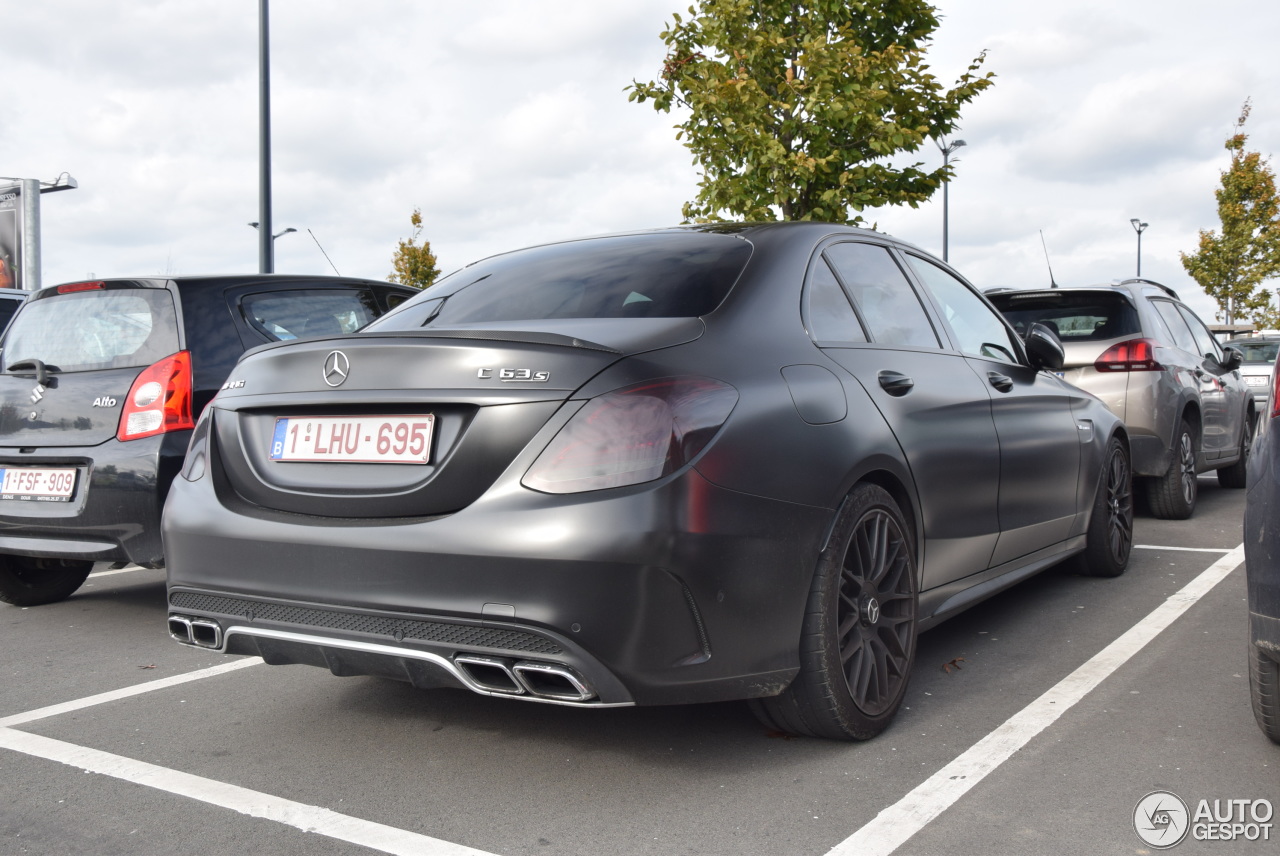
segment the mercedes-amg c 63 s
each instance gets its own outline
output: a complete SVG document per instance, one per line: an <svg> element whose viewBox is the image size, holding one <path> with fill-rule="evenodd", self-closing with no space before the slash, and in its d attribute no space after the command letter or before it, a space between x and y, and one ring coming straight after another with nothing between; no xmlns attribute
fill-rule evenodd
<svg viewBox="0 0 1280 856"><path fill-rule="evenodd" d="M1053 564L1070 559L1083 573L1114 577L1127 565L1132 537L1131 476L1125 427L1101 402L1055 376L1063 351L1051 331L1036 325L1021 339L979 293L945 264L883 234L823 223L686 227L562 242L499 255L461 269L354 335L262 346L245 354L199 423L164 513L170 632L179 642L280 663L323 665L337 675L375 675L509 698L593 708L748 699L765 724L788 732L837 738L869 738L888 725L904 698L919 631Z"/></svg>

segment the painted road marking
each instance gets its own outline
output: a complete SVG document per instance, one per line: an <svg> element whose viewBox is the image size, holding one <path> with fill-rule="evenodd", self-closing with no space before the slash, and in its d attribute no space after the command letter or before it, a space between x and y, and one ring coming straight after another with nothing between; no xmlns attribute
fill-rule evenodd
<svg viewBox="0 0 1280 856"><path fill-rule="evenodd" d="M1243 543L1221 558L1099 653L893 805L880 812L874 819L831 850L826 856L888 856L963 796L1149 643L1244 561Z"/></svg>
<svg viewBox="0 0 1280 856"><path fill-rule="evenodd" d="M1205 548L1183 547L1148 545L1134 545L1133 549L1139 549L1163 551L1175 551L1198 552L1221 554L1226 554L1232 552L1230 549L1220 548Z"/></svg>
<svg viewBox="0 0 1280 856"><path fill-rule="evenodd" d="M189 798L254 817L270 820L302 830L399 856L494 856L486 852L343 814L105 752L7 728L0 728L0 747Z"/></svg>
<svg viewBox="0 0 1280 856"><path fill-rule="evenodd" d="M150 569L135 565L132 565L121 569L111 569L102 571L94 572L88 576L92 579L112 575L148 570L156 570L163 571L163 568Z"/></svg>
<svg viewBox="0 0 1280 856"><path fill-rule="evenodd" d="M263 662L260 657L252 657L193 672L177 675L50 706L0 719L0 728L27 723L117 700L222 674L257 665Z"/></svg>

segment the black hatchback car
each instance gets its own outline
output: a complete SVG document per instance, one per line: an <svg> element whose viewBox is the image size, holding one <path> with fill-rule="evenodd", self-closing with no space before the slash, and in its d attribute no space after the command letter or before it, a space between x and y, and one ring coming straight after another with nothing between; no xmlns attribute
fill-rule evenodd
<svg viewBox="0 0 1280 856"><path fill-rule="evenodd" d="M418 291L383 282L327 277L241 275L92 281L59 285L36 292L15 316L0 345L0 600L23 607L65 599L82 584L96 560L157 566L164 562L159 517L170 484L180 468L195 420L222 385L239 356L248 348L280 340L354 331Z"/></svg>
<svg viewBox="0 0 1280 856"><path fill-rule="evenodd" d="M515 699L591 707L752 699L762 720L789 733L866 739L885 727L899 708L913 664L917 631L1068 558L1090 574L1117 575L1128 563L1133 518L1125 427L1101 402L1043 369L1061 365L1062 348L1045 328L1032 328L1025 344L984 298L942 262L881 234L824 223L688 227L565 242L499 255L456 272L355 335L262 347L244 356L194 431L190 453L165 509L170 633L181 642L282 663L302 663Z"/></svg>

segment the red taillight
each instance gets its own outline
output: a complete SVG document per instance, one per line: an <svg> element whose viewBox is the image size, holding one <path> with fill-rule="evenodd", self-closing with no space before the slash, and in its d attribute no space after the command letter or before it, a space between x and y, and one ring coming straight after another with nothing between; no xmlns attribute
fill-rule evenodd
<svg viewBox="0 0 1280 856"><path fill-rule="evenodd" d="M1270 418L1273 419L1280 415L1280 371L1273 365L1272 376L1272 386L1270 408ZM1280 358L1276 361L1280 364Z"/></svg>
<svg viewBox="0 0 1280 856"><path fill-rule="evenodd" d="M191 359L189 351L180 351L157 362L142 371L131 386L121 414L117 437L121 441L138 439L168 432L193 428Z"/></svg>
<svg viewBox="0 0 1280 856"><path fill-rule="evenodd" d="M101 289L105 288L105 283L101 281L85 282L66 284L57 286L56 292L62 294Z"/></svg>
<svg viewBox="0 0 1280 856"><path fill-rule="evenodd" d="M645 382L602 395L587 402L559 432L521 480L526 487L549 493L564 494L637 484L661 478L694 459L724 423L737 401L737 391L727 384L706 378L684 377Z"/></svg>
<svg viewBox="0 0 1280 856"><path fill-rule="evenodd" d="M1095 361L1094 368L1100 372L1160 371L1165 368L1155 359L1156 343L1150 339L1139 338L1118 343L1107 350Z"/></svg>

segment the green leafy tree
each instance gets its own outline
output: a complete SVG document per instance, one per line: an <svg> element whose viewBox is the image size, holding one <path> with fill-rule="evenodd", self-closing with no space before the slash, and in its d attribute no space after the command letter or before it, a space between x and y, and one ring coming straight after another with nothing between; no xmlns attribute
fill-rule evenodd
<svg viewBox="0 0 1280 856"><path fill-rule="evenodd" d="M1247 136L1243 129L1252 108L1247 99L1236 123L1236 132L1224 143L1231 156L1230 166L1221 173L1221 187L1215 192L1222 231L1200 230L1198 250L1194 254L1180 253L1184 268L1219 306L1219 318L1226 323L1234 323L1239 319L1250 318L1261 326L1274 326L1276 310L1271 293L1258 287L1265 281L1280 275L1280 201L1277 197L1275 178L1268 159L1246 149Z"/></svg>
<svg viewBox="0 0 1280 856"><path fill-rule="evenodd" d="M925 0L699 0L687 20L679 15L661 36L669 49L659 80L629 85L629 101L648 102L661 113L680 107L688 117L676 126L702 174L696 199L684 205L685 219L814 220L861 223L855 212L890 204L918 206L952 175L950 166L926 171L921 163L896 168L888 159L899 152L916 152L927 140L942 138L956 129L962 106L991 84L993 75L980 73L986 54L979 54L951 90L944 89L925 63L925 50L938 23L935 7Z"/></svg>
<svg viewBox="0 0 1280 856"><path fill-rule="evenodd" d="M392 258L394 270L388 278L390 281L422 289L429 287L438 277L440 272L437 266L437 259L430 249L430 243L424 239L418 243L423 228L420 209L415 208L410 219L413 230L409 240L399 240L397 250Z"/></svg>

